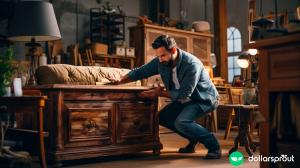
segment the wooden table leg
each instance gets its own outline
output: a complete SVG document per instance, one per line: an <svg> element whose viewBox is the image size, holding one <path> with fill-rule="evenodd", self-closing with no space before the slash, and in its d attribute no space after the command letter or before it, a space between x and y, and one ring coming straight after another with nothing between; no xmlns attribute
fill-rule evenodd
<svg viewBox="0 0 300 168"><path fill-rule="evenodd" d="M250 111L247 109L243 110L243 112L239 109L237 114L239 118L239 129L238 134L236 138L234 143L234 147L230 149L229 154L230 154L238 149L239 144L245 146L245 149L249 156L252 156L256 149L256 147L252 140L251 136L249 132L249 127Z"/></svg>
<svg viewBox="0 0 300 168"><path fill-rule="evenodd" d="M39 118L39 125L38 129L39 133L40 152L40 156L39 154L40 160L40 164L42 168L47 168L45 153L44 137L43 122L43 109L45 105L45 101L44 100L40 100L39 105L39 114L38 112Z"/></svg>
<svg viewBox="0 0 300 168"><path fill-rule="evenodd" d="M134 59L130 59L130 66L132 70L134 67Z"/></svg>
<svg viewBox="0 0 300 168"><path fill-rule="evenodd" d="M119 58L115 58L115 67L120 68Z"/></svg>
<svg viewBox="0 0 300 168"><path fill-rule="evenodd" d="M108 62L108 58L106 57L104 57L104 67L107 67L109 63Z"/></svg>

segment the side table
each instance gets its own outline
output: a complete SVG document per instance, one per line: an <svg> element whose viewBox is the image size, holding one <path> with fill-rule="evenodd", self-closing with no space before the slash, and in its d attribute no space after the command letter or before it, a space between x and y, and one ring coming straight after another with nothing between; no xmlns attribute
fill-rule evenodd
<svg viewBox="0 0 300 168"><path fill-rule="evenodd" d="M234 108L235 111L237 115L239 124L238 133L238 134L234 141L234 147L230 149L229 154L230 154L238 149L239 145L244 145L247 153L251 157L256 150L256 147L252 140L252 138L250 134L249 125L250 120L251 122L251 116L253 111L257 110L259 107L259 106L255 104L251 105L235 104L227 104L226 106Z"/></svg>
<svg viewBox="0 0 300 168"><path fill-rule="evenodd" d="M35 116L36 114L37 116L38 123L37 127L38 131L34 130L19 128L13 128L9 130L13 131L17 134L18 132L21 133L37 134L39 137L39 150L40 164L42 168L47 168L45 153L44 138L45 134L47 137L47 133L44 133L43 124L43 110L45 106L45 101L47 100L47 96L11 96L9 97L0 97L0 106L4 107L1 109L6 109L7 112L12 112L16 114L19 113L23 113L26 111L23 109L31 109Z"/></svg>

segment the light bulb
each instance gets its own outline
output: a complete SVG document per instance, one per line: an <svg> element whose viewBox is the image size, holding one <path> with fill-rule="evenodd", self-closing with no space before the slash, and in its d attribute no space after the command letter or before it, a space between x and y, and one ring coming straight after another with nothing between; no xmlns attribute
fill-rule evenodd
<svg viewBox="0 0 300 168"><path fill-rule="evenodd" d="M242 68L248 68L249 64L249 61L246 59L237 59L237 64Z"/></svg>
<svg viewBox="0 0 300 168"><path fill-rule="evenodd" d="M256 49L248 49L249 54L252 55L256 55L258 52L258 50Z"/></svg>

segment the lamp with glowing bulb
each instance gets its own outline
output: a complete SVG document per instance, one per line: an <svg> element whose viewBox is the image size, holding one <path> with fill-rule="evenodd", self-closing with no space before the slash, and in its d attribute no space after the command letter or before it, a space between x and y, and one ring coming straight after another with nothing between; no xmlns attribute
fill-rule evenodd
<svg viewBox="0 0 300 168"><path fill-rule="evenodd" d="M257 55L258 51L257 49L248 49L248 53L253 56Z"/></svg>
<svg viewBox="0 0 300 168"><path fill-rule="evenodd" d="M29 80L27 84L31 86L36 85L35 76L35 72L36 68L35 63L35 52L40 45L37 41L45 42L46 41L57 40L61 38L61 36L56 19L53 7L51 3L43 1L22 1L17 3L14 9L13 15L9 21L8 35L8 39L12 41L24 42L28 42L26 46L30 47L29 53L31 57L30 76Z"/></svg>
<svg viewBox="0 0 300 168"><path fill-rule="evenodd" d="M242 68L248 68L249 66L249 53L248 52L244 52L238 57L237 62L238 66L240 66Z"/></svg>
<svg viewBox="0 0 300 168"><path fill-rule="evenodd" d="M258 69L257 50L255 49L249 49L248 51L242 52L242 54L238 56L237 62L238 66L242 68L243 80L244 85L249 84L248 86L253 85L254 85L257 83L258 75L257 71Z"/></svg>

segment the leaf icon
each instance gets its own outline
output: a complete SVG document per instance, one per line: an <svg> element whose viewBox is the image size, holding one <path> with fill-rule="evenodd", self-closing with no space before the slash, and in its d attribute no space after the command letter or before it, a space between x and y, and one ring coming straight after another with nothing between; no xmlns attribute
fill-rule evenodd
<svg viewBox="0 0 300 168"><path fill-rule="evenodd" d="M236 161L237 161L238 158L236 157L231 157L231 160Z"/></svg>

